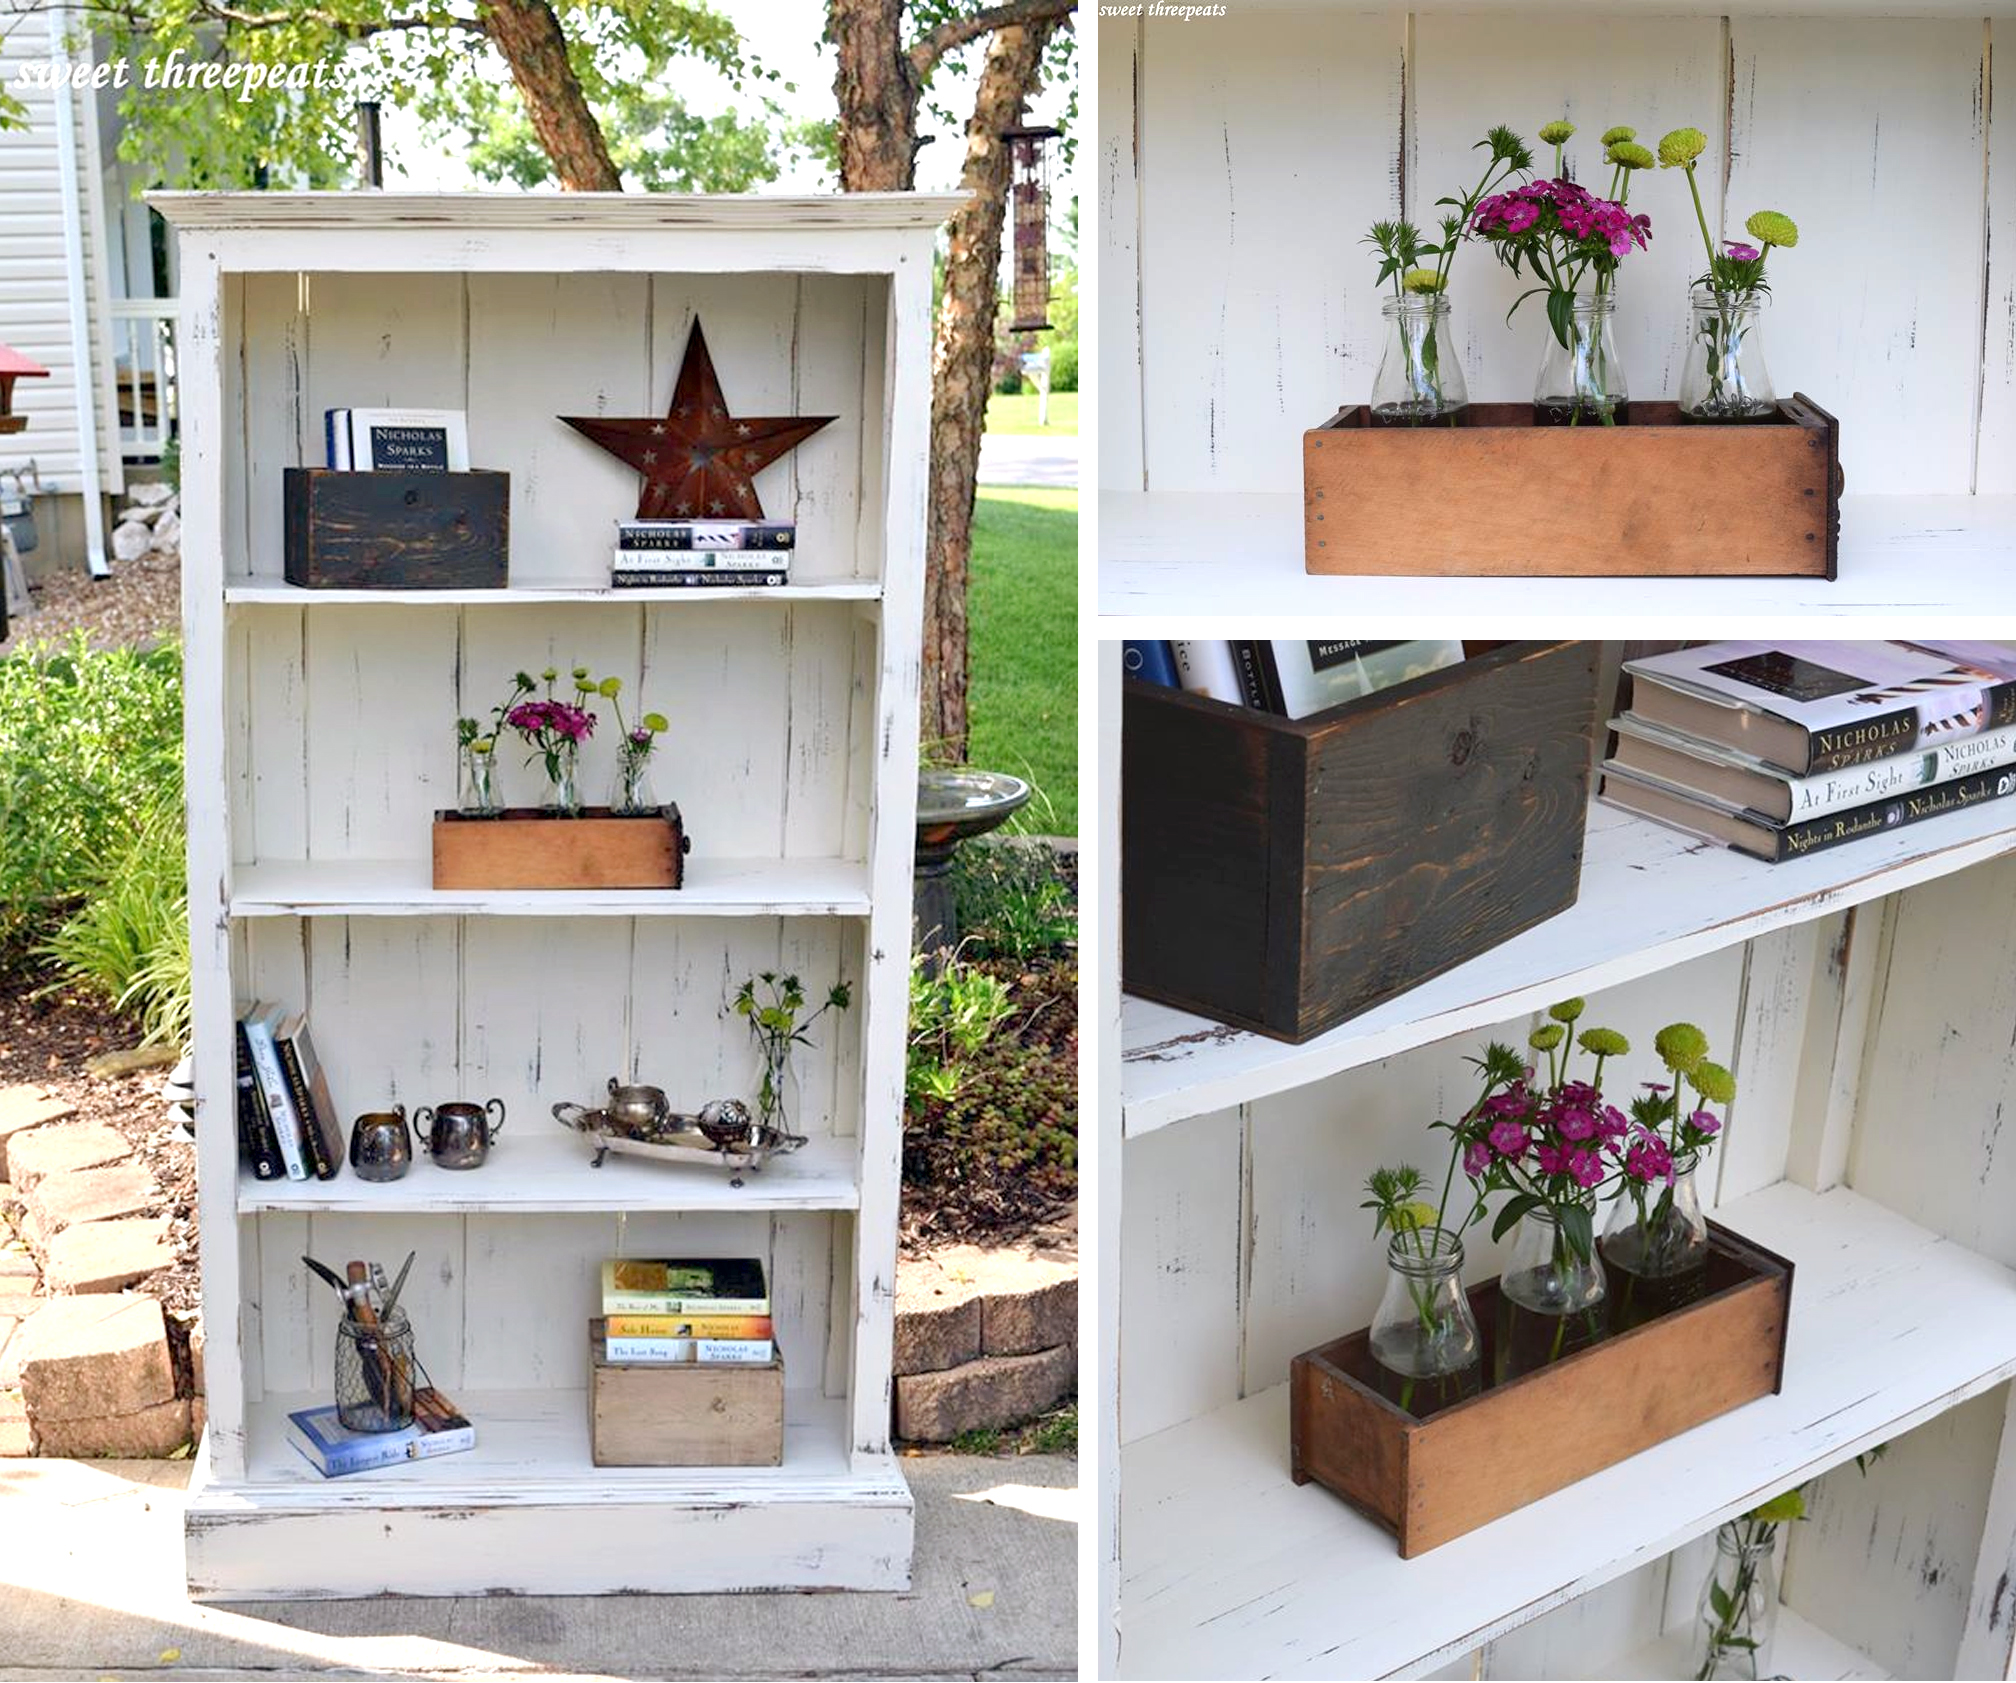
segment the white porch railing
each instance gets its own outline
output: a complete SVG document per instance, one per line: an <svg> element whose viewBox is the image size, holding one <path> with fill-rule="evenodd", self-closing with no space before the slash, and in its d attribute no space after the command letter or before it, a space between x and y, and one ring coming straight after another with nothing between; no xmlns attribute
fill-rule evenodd
<svg viewBox="0 0 2016 1683"><path fill-rule="evenodd" d="M120 445L123 460L158 458L174 433L177 408L175 322L179 302L173 299L116 299L111 302Z"/></svg>

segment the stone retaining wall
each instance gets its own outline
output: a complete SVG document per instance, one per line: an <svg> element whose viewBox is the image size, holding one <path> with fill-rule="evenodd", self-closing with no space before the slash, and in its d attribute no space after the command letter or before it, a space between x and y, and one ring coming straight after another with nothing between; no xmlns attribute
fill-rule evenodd
<svg viewBox="0 0 2016 1683"><path fill-rule="evenodd" d="M899 1265L895 1341L895 1433L900 1439L945 1443L965 1432L1010 1427L1041 1413L1075 1392L1077 1368L1077 1264L1075 1252L989 1249L957 1245Z"/></svg>

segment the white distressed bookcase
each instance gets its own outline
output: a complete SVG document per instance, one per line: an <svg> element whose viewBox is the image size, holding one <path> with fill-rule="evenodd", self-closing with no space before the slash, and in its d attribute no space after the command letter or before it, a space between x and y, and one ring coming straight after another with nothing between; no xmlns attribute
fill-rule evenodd
<svg viewBox="0 0 2016 1683"><path fill-rule="evenodd" d="M1118 1476L1104 1480L1101 1543L1106 1674L1134 1678L1687 1677L1691 1622L1715 1525L1788 1487L1814 1478L1812 1522L1789 1529L1777 1676L2009 1678L2016 1560L2016 1153L2000 1143L2016 1092L2016 810L1996 804L1775 868L1594 807L1580 898L1574 909L1300 1047L1264 1039L1108 990L1101 1101L1102 1451ZM1700 1024L1741 1084L1703 1193L1718 1218L1796 1264L1784 1389L1415 1559L1321 1486L1290 1482L1285 1378L1294 1354L1370 1321L1385 1271L1359 1200L1372 1167L1410 1160L1441 1175L1428 1127L1475 1097L1467 1059L1490 1037L1520 1045L1546 1005L1574 993L1634 1043L1626 1079L1645 1080L1652 1034L1674 1019ZM1101 845L1117 852L1119 652L1101 645ZM1503 1253L1479 1227L1465 1236L1469 1280L1497 1274ZM1110 932L1125 884L1108 878L1099 904ZM1864 1477L1854 1457L1886 1441L1892 1450Z"/></svg>
<svg viewBox="0 0 2016 1683"><path fill-rule="evenodd" d="M2016 605L2016 218L2016 8L2007 0L1643 0L1548 7L1512 0L1386 8L1356 0L1241 0L1222 18L1102 18L1099 28L1100 609L1109 613L1464 611L1529 617L1535 635L1582 616L1686 605L1708 613L1846 612ZM1301 432L1368 396L1383 344L1375 264L1361 240L1374 219L1402 214L1433 228L1438 196L1476 186L1483 166L1471 145L1498 121L1527 136L1563 114L1579 126L1572 148L1587 180L1605 128L1629 123L1648 144L1681 125L1709 136L1700 183L1711 232L1738 239L1751 211L1779 208L1801 226L1800 247L1774 255L1763 332L1777 389L1805 391L1842 421L1843 497L1839 580L1590 580L1309 578L1302 570ZM1617 346L1635 397L1675 397L1687 330L1686 288L1705 258L1680 172L1655 170L1636 179L1630 203L1653 216L1653 245L1620 270ZM1545 328L1533 300L1504 325L1521 286L1474 241L1457 256L1449 296L1473 401L1529 401Z"/></svg>
<svg viewBox="0 0 2016 1683"><path fill-rule="evenodd" d="M157 196L180 238L188 783L208 1421L187 1515L188 1578L198 1597L905 1587L911 1566L911 1498L889 1449L890 1383L915 788L932 246L956 199L908 194L827 198L309 194ZM494 706L515 670L580 664L623 678L626 708L669 715L654 772L695 839L682 892L436 892L429 886L430 814L456 802L454 718ZM767 1257L788 1388L785 1458L774 1470L596 1469L588 1451L588 1329L606 1256L757 1254ZM512 474L508 590L298 590L282 582L282 469L321 461L323 410L342 405L465 408L472 464ZM638 476L555 418L662 413L694 317L701 317L733 411L840 418L757 480L767 513L800 526L788 589L610 592L612 521L634 509ZM232 1015L255 996L307 1009L341 1113L500 1095L510 1116L489 1164L460 1174L417 1160L400 1182L258 1183L239 1172L235 1140ZM804 1150L733 1187L724 1173L612 1159L602 1169L549 1112L555 1100L591 1101L611 1075L659 1084L681 1108L753 1087L754 1055L726 1001L743 977L770 968L855 984L854 1009L823 1021L802 1061ZM405 1297L426 1367L478 1426L474 1452L333 1482L319 1478L283 1439L287 1412L329 1399L336 1303L299 1260L399 1259L419 1253ZM606 799L615 731L610 720L585 756L588 798ZM541 774L507 759L507 795L536 803Z"/></svg>

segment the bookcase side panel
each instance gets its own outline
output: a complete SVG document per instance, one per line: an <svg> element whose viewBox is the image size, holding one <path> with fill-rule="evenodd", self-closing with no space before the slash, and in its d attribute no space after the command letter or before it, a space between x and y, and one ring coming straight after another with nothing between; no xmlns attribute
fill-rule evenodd
<svg viewBox="0 0 2016 1683"><path fill-rule="evenodd" d="M1984 278L1986 332L1980 413L1975 460L1975 489L1983 495L2016 493L2016 117L2016 31L2016 20L2005 17L1984 24L1990 36L1988 106L1989 113L1987 266ZM2000 44L1999 59L1991 50Z"/></svg>
<svg viewBox="0 0 2016 1683"><path fill-rule="evenodd" d="M627 417L661 413L667 393L653 390L649 279L622 273L556 274L471 274L469 278L469 437L471 465L509 470L511 577L586 586L607 582L615 520L635 513L640 480L637 471L561 422L560 415Z"/></svg>
<svg viewBox="0 0 2016 1683"><path fill-rule="evenodd" d="M1119 1291L1128 1367L1120 1392L1120 1440L1128 1443L1236 1401L1240 1394L1240 1334L1245 1237L1243 1225L1243 1111L1227 1111L1185 1120L1125 1144L1125 1199L1119 1237Z"/></svg>
<svg viewBox="0 0 2016 1683"><path fill-rule="evenodd" d="M1144 491L1143 454L1141 277L1139 261L1141 136L1138 104L1143 68L1143 19L1101 17L1099 24L1097 123L1098 127L1098 308L1099 490Z"/></svg>
<svg viewBox="0 0 2016 1683"><path fill-rule="evenodd" d="M425 813L455 804L455 617L439 610L388 615L372 607L320 604L304 615L304 728L307 804L305 857L317 859L397 859L425 851ZM254 749L261 772L288 773L286 742L268 745L255 730Z"/></svg>
<svg viewBox="0 0 2016 1683"><path fill-rule="evenodd" d="M2004 858L1911 888L1896 898L1880 997L1862 1062L1861 1088L1850 1151L1848 1181L1857 1191L1880 1200L1906 1217L2008 1266L2016 1266L2016 1153L1997 1150L2005 1122L2016 1105L2016 1050L2009 1027L2016 1019L2016 977L2008 958L2016 948L2016 859Z"/></svg>

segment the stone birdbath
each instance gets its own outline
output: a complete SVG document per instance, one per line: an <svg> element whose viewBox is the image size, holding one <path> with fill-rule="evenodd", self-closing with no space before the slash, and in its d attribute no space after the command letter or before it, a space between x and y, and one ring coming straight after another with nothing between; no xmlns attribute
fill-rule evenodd
<svg viewBox="0 0 2016 1683"><path fill-rule="evenodd" d="M997 828L1030 799L1030 784L1009 774L960 768L923 768L919 771L914 878L913 950L924 955L928 971L937 974L943 951L956 948L958 936L950 870L956 849L966 841Z"/></svg>

